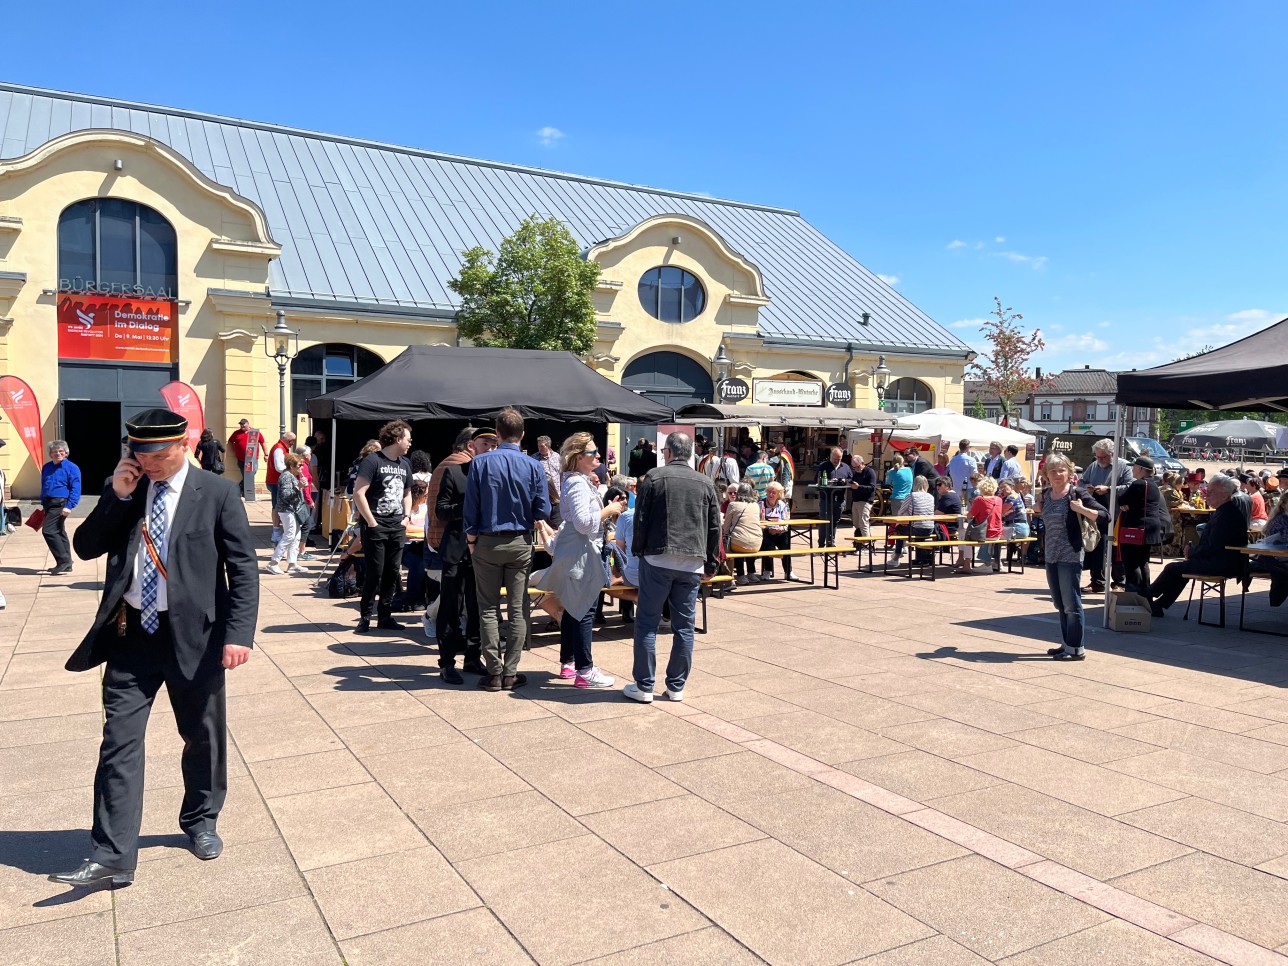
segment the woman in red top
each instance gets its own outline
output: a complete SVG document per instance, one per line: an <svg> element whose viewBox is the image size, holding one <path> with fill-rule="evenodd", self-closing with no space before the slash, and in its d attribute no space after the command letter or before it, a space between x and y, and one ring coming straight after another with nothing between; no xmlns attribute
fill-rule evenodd
<svg viewBox="0 0 1288 966"><path fill-rule="evenodd" d="M999 539L1003 534L1003 502L996 494L997 480L985 475L978 484L978 494L970 507L967 519L967 539ZM970 574L974 566L974 547L963 547L954 572ZM981 563L989 563L989 547L980 547L979 558Z"/></svg>

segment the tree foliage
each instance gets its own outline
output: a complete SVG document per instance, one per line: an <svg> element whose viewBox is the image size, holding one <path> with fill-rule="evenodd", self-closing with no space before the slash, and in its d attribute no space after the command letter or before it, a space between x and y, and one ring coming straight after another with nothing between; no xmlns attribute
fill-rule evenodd
<svg viewBox="0 0 1288 966"><path fill-rule="evenodd" d="M1019 415L1013 402L1049 385L1050 380L1036 377L1028 365L1029 360L1046 346L1038 330L1025 334L1017 324L1024 317L995 297L995 307L986 323L982 327L984 339L989 343L990 350L982 354L968 367L982 382L982 389L998 397L1004 417Z"/></svg>
<svg viewBox="0 0 1288 966"><path fill-rule="evenodd" d="M584 356L595 344L597 325L591 295L600 275L600 265L584 258L565 223L553 218L541 218L534 214L525 219L514 233L502 241L496 254L477 246L462 253L464 261L458 276L447 283L462 299L457 319L458 332L479 346L568 351Z"/></svg>

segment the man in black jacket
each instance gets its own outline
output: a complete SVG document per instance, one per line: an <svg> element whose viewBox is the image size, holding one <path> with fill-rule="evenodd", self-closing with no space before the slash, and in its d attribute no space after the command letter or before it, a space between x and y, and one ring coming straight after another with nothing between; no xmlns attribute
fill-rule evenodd
<svg viewBox="0 0 1288 966"><path fill-rule="evenodd" d="M697 599L703 574L714 574L719 566L721 520L716 492L709 478L688 466L693 451L690 436L676 431L668 436L663 452L665 464L652 470L638 483L631 553L640 557L638 598L634 636L634 682L623 689L625 697L645 703L652 702L655 673L655 641L664 602L670 602L673 642L665 677L667 699L680 702L692 662Z"/></svg>
<svg viewBox="0 0 1288 966"><path fill-rule="evenodd" d="M144 736L152 702L164 682L183 744L182 769L185 792L178 821L198 858L217 859L224 846L215 828L227 791L225 672L248 661L257 621L259 590L256 557L237 485L220 477L195 470L187 458L187 421L171 411L155 409L138 414L126 423L131 453L119 462L96 507L74 535L75 552L85 561L109 554L102 599L93 625L65 666L79 672L106 664L102 680L104 712L103 738L95 780L91 857L75 870L50 876L49 880L73 886L126 885L134 879L143 806Z"/></svg>
<svg viewBox="0 0 1288 966"><path fill-rule="evenodd" d="M926 479L931 492L934 492L937 474L932 463L926 459L919 449L915 447L909 447L905 453L905 462L912 470L914 478L920 476Z"/></svg>
<svg viewBox="0 0 1288 966"><path fill-rule="evenodd" d="M1234 577L1242 576L1244 565L1244 554L1225 548L1247 546L1247 532L1250 519L1250 502L1246 496L1238 493L1239 481L1218 473L1208 484L1207 504L1215 510L1202 530L1198 544L1187 548L1185 560L1169 563L1151 587L1155 595L1152 612L1155 617L1162 617L1166 608L1175 602L1185 586L1184 573Z"/></svg>
<svg viewBox="0 0 1288 966"><path fill-rule="evenodd" d="M481 660L478 609L473 568L463 527L463 507L469 467L475 452L489 452L497 437L492 429L474 430L466 428L458 434L451 454L442 461L435 473L437 480L431 479L431 494L435 497L430 508L436 526L430 531L438 540L437 550L442 561L439 608L436 616L435 635L439 648L440 675L445 683L459 685L465 681L455 666L457 654L464 654L464 670L481 675L487 674ZM461 626L463 608L466 621L464 631Z"/></svg>

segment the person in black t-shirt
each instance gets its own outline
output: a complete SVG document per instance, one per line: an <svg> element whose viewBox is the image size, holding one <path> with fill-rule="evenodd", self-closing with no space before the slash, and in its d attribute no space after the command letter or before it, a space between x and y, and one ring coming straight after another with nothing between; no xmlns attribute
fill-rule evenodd
<svg viewBox="0 0 1288 966"><path fill-rule="evenodd" d="M401 419L384 424L379 433L381 449L368 455L359 466L353 493L355 506L361 519L361 541L366 560L366 574L362 593L357 633L369 631L371 614L377 591L380 597L377 626L382 629L397 630L403 628L392 616L392 602L397 586L406 527L411 513L411 467L406 455L412 445L411 427Z"/></svg>

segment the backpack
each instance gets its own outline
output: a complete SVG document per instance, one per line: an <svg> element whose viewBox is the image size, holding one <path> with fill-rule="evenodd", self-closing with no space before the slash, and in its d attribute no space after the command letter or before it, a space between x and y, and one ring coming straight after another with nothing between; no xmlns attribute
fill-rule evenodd
<svg viewBox="0 0 1288 966"><path fill-rule="evenodd" d="M346 599L359 593L365 578L365 564L363 560L358 558L352 558L347 561L342 562L327 583L327 596L334 599Z"/></svg>

